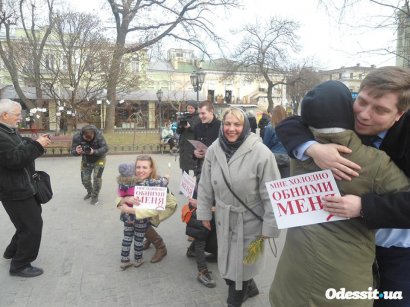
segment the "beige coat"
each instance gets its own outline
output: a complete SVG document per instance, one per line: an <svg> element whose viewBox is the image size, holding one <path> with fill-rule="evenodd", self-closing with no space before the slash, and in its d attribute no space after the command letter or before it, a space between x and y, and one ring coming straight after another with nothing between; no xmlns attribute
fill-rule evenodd
<svg viewBox="0 0 410 307"><path fill-rule="evenodd" d="M339 291L341 287L349 291L368 291L368 287L373 287L372 265L375 258L375 252L374 231L367 229L361 218L353 219L292 228L288 229L285 245L278 264L274 280L270 292L270 301L272 306L282 307L297 306L366 306L370 307L374 304L371 299L361 300L327 300L324 294L328 288L333 288ZM360 196L366 193L373 192L380 194L409 189L410 185L408 178L390 159L385 152L363 145L355 133L351 130L332 134L315 133L316 140L323 143L336 143L352 148L352 153L344 156L361 166L360 176L349 181L337 181L341 194L352 194ZM318 167L310 159L304 162L298 161L292 161L291 175L295 175L317 171Z"/></svg>
<svg viewBox="0 0 410 307"><path fill-rule="evenodd" d="M237 150L228 163L225 155L217 140L211 145L207 151L204 162L198 192L198 203L197 216L198 220L211 220L211 208L215 201L216 207L215 217L218 242L218 267L222 278L229 279L235 281L237 290L242 289L242 282L253 278L261 268L262 257L254 264L244 265L243 261L249 243L259 235L264 235L268 237L277 237L279 234L266 187L265 182L280 178L279 173L274 156L255 134L251 134ZM234 191L255 213L263 218L262 223L235 198L227 187L222 176L222 171Z"/></svg>

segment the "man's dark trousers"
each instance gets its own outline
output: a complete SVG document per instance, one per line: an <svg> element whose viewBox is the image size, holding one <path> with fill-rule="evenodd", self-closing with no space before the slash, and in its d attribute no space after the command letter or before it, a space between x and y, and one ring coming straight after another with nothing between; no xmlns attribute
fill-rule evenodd
<svg viewBox="0 0 410 307"><path fill-rule="evenodd" d="M3 200L2 202L4 207L16 229L16 232L6 250L7 255L13 255L10 267L10 272L18 272L29 266L37 257L39 251L42 233L43 220L41 216L42 210L41 206L34 197L22 200Z"/></svg>

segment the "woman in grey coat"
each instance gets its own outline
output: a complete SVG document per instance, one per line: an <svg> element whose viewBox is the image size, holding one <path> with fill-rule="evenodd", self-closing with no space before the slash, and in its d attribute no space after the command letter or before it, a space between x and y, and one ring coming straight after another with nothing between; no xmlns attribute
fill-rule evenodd
<svg viewBox="0 0 410 307"><path fill-rule="evenodd" d="M221 276L225 279L229 289L227 302L229 306L241 306L244 298L253 296L259 293L253 279L262 267L262 256L253 263L244 265L243 261L249 244L258 237L268 238L277 237L279 233L265 183L280 178L279 172L274 156L268 148L261 142L259 137L250 132L249 122L244 112L237 108L230 108L224 114L219 137L208 149L206 153L199 185L198 196L197 219L203 221L203 225L209 229L212 216L211 208L215 202L216 209L215 218L218 243L218 266ZM248 210L231 192L227 185L228 184L233 191L252 211Z"/></svg>

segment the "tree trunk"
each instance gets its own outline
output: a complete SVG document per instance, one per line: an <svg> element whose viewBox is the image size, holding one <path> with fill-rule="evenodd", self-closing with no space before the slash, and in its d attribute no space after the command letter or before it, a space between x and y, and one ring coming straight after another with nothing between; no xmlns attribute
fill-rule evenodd
<svg viewBox="0 0 410 307"><path fill-rule="evenodd" d="M110 69L108 78L107 87L107 99L111 102L107 107L106 111L105 126L104 131L110 133L114 132L115 119L116 101L116 87L118 82L119 74L121 70L121 64L122 58L124 54L123 51L123 47L125 43L125 35L124 35L118 39L115 51L114 52Z"/></svg>
<svg viewBox="0 0 410 307"><path fill-rule="evenodd" d="M267 112L270 113L273 111L273 101L272 96L273 88L273 84L270 80L268 83L267 99L268 97L268 105Z"/></svg>

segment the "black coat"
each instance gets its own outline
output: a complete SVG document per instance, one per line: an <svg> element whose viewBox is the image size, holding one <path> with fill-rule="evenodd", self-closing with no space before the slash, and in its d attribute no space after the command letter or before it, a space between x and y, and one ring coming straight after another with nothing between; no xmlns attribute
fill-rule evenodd
<svg viewBox="0 0 410 307"><path fill-rule="evenodd" d="M195 126L201 122L197 114L194 114L191 118L187 119L190 127L186 128L181 126L178 126L177 132L180 136L179 141L179 158L180 168L183 170L195 170L196 162L193 158L193 154L194 148L192 144L188 140L194 140L194 130Z"/></svg>
<svg viewBox="0 0 410 307"><path fill-rule="evenodd" d="M194 139L199 141L206 145L208 148L218 137L221 124L221 121L219 120L214 116L213 120L209 123L205 123L205 124L201 122L197 125L195 126L194 131Z"/></svg>
<svg viewBox="0 0 410 307"><path fill-rule="evenodd" d="M260 128L260 136L263 140L265 129L265 128L271 121L271 119L269 115L265 113L263 113L261 118L260 119L258 125L259 130Z"/></svg>
<svg viewBox="0 0 410 307"><path fill-rule="evenodd" d="M206 241L205 251L209 253L217 254L217 243L216 228L214 215L212 215L211 226L211 230L209 230L203 226L202 221L197 220L196 211L194 211L191 218L186 227L186 235L193 237L196 240L202 241ZM193 208L190 206L191 210Z"/></svg>
<svg viewBox="0 0 410 307"><path fill-rule="evenodd" d="M372 193L368 194L362 196L362 201L363 219L367 226L372 229L383 228L410 228L410 192L399 192L399 193L384 195L380 196ZM385 151L397 165L401 169L410 177L410 111L407 111L398 122L393 125L389 130L381 145L380 149ZM276 126L276 131L279 138L291 157L293 157L293 151L297 146L313 139L313 136L308 128L302 124L301 117L289 117Z"/></svg>
<svg viewBox="0 0 410 307"><path fill-rule="evenodd" d="M37 142L29 138L22 137L13 129L11 129L0 123L0 200L19 200L26 199L35 195L36 190L33 184L32 176L35 170L35 159L41 156L44 152L44 148Z"/></svg>
<svg viewBox="0 0 410 307"><path fill-rule="evenodd" d="M208 147L218 138L221 125L221 121L214 116L214 119L209 123L202 124L202 122L197 125L194 129L194 139L200 141ZM200 174L203 162L204 159L198 159L194 157L197 163L195 173L197 177L197 182L199 182Z"/></svg>

